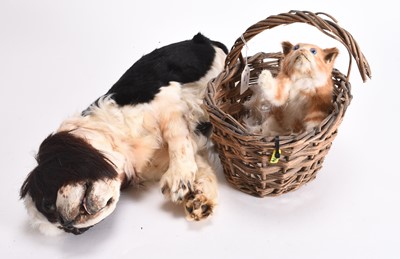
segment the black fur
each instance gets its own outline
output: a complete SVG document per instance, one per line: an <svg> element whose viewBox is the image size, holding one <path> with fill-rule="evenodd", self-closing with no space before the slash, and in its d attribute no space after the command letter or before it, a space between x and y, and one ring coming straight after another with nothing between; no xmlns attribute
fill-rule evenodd
<svg viewBox="0 0 400 259"><path fill-rule="evenodd" d="M41 144L36 158L38 165L28 176L21 188L19 197L23 198L29 193L33 200L38 210L51 222L56 222L60 220L55 207L58 189L66 184L83 181L89 183L101 179L117 178L117 173L108 159L84 140L73 135L67 132L60 132L48 136Z"/></svg>
<svg viewBox="0 0 400 259"><path fill-rule="evenodd" d="M195 132L197 135L201 134L208 138L210 137L212 132L213 128L212 124L209 122L199 122L196 127Z"/></svg>
<svg viewBox="0 0 400 259"><path fill-rule="evenodd" d="M159 91L160 87L168 85L170 81L175 81L183 84L197 81L207 73L215 57L215 52L213 45L222 49L226 53L228 52L227 48L222 43L210 40L198 32L192 39L168 45L155 50L144 56L131 66L112 87L106 94L112 94L112 98L121 106L131 104L129 105L148 102L152 100Z"/></svg>

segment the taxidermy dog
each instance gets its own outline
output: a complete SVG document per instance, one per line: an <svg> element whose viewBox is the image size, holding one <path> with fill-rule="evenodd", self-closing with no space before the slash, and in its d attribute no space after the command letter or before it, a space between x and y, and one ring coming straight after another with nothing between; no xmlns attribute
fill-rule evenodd
<svg viewBox="0 0 400 259"><path fill-rule="evenodd" d="M223 69L227 48L222 43L211 40L199 33L191 39L165 46L145 55L130 67L105 95L99 98L80 114L72 116L63 121L57 130L49 135L41 144L36 156L37 166L29 173L20 190L20 197L23 199L32 224L45 234L55 234L61 232L80 234L109 216L116 207L122 187L138 184L145 181L159 180L161 190L165 197L174 203L182 204L188 220L201 220L211 215L217 203L217 186L216 177L207 150L208 139L212 128L202 104L208 81L217 76Z"/></svg>
<svg viewBox="0 0 400 259"><path fill-rule="evenodd" d="M322 49L316 45L301 43L294 45L287 41L284 41L282 47L284 56L280 64L280 70L275 79L269 70L263 70L259 76L257 84L252 86L253 94L251 98L244 104L249 113L249 117L245 118L245 124L251 132L269 136L294 134L311 130L322 122L332 110L333 100L333 89L332 72L335 60L339 52L337 48L330 48Z"/></svg>

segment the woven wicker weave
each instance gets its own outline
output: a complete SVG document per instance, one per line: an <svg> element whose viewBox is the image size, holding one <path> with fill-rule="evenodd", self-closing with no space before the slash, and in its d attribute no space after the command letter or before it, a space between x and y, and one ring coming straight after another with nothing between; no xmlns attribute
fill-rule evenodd
<svg viewBox="0 0 400 259"><path fill-rule="evenodd" d="M210 119L214 127L213 138L218 150L226 179L236 188L246 193L259 197L274 196L295 190L316 177L316 173L321 169L324 160L337 134L337 130L350 103L352 98L349 78L353 57L357 64L364 83L371 75L368 63L351 34L339 26L334 18L324 13L314 13L306 11L291 11L283 14L271 16L251 26L238 38L228 54L225 63L225 69L216 78L209 82L205 100L205 105L210 115ZM334 110L315 130L297 135L280 136L278 143L281 154L279 161L275 164L270 163L271 155L277 148L275 139L251 133L245 128L242 120L246 113L243 104L252 94L250 88L240 95L240 81L245 62L241 52L245 42L262 32L280 25L287 25L293 23L305 23L315 27L325 34L339 41L347 48L350 58L348 71L346 76L335 69L332 75L335 87L334 96ZM262 69L269 69L275 76L279 70L279 62L282 57L282 53L258 53L248 58L247 62L250 67L250 85L255 83Z"/></svg>

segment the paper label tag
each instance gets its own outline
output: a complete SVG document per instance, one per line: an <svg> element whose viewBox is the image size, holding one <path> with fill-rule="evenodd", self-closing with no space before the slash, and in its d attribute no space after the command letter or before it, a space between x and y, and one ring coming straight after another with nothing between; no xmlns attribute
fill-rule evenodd
<svg viewBox="0 0 400 259"><path fill-rule="evenodd" d="M248 46L243 34L241 36L241 40L243 41L245 49L245 55L244 59L245 61L245 65L241 75L240 91L240 95L244 93L249 87L250 79L250 69L247 62L247 56Z"/></svg>
<svg viewBox="0 0 400 259"><path fill-rule="evenodd" d="M240 90L240 94L242 94L249 88L250 76L250 69L248 65L246 64L242 72L241 77Z"/></svg>

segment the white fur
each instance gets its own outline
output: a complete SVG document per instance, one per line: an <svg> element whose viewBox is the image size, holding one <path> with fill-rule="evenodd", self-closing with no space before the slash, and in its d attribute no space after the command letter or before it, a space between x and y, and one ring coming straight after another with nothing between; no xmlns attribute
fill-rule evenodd
<svg viewBox="0 0 400 259"><path fill-rule="evenodd" d="M269 70L263 70L259 76L258 81L258 87L262 89L262 94L265 98L267 100L272 104L275 106L280 106L284 104L286 100L282 98L280 99L275 98L276 92L278 87L276 81ZM289 90L287 87L284 90L286 95Z"/></svg>
<svg viewBox="0 0 400 259"><path fill-rule="evenodd" d="M206 75L198 81L184 86L176 82L172 82L167 86L161 88L159 92L151 102L120 107L109 97L105 97L99 100L98 105L93 105L90 112L87 116L75 115L63 121L57 131L68 131L76 136L84 139L95 148L105 155L112 163L120 176L125 174L128 179L137 183L146 180L159 180L163 174L161 186L168 185L170 191L165 196L176 202L180 202L188 191L188 187L182 189L181 182L198 189L202 202L206 202L212 207L216 205L217 188L214 173L209 165L207 154L201 152L205 148L206 138L194 133L198 121L206 121L208 116L203 107L203 99L208 81L217 75L223 69L225 54L220 48L215 48L217 52L212 67ZM99 204L99 212L79 219L75 227L82 228L91 226L99 222L112 213L119 199L121 180L123 176L105 183L100 181L93 184L93 192ZM57 207L66 214L73 217L76 213L85 190L84 183L78 183L65 186L58 192L57 201ZM59 224L52 224L37 210L28 194L25 200L26 207L33 220L33 224L39 228L41 232L51 235L62 231L57 228ZM193 219L199 219L199 211L195 209L187 217ZM105 205L110 198L114 202L109 206ZM196 187L196 182L201 180L201 186ZM185 207L189 203L193 201L185 201ZM200 199L197 195L192 199Z"/></svg>
<svg viewBox="0 0 400 259"><path fill-rule="evenodd" d="M28 193L24 199L24 203L27 210L31 225L34 228L36 228L42 233L49 236L54 236L59 235L65 233L64 231L58 228L59 224L57 223L53 224L48 221L43 214L40 213L37 209L30 195Z"/></svg>

